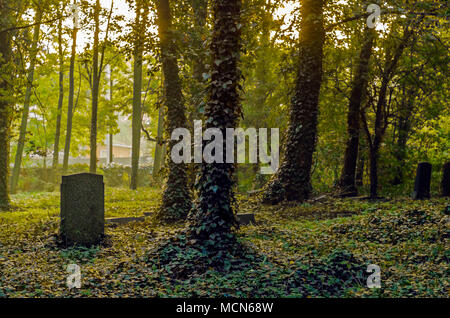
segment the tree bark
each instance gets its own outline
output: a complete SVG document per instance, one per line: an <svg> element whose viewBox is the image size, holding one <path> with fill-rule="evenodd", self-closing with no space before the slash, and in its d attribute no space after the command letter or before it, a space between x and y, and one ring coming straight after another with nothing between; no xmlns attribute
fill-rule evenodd
<svg viewBox="0 0 450 318"><path fill-rule="evenodd" d="M58 165L59 163L59 148L60 138L61 124L62 110L64 95L64 57L62 41L62 18L58 22L58 43L59 63L60 61L59 70L59 92L56 123L55 137L53 153L52 170L52 182L56 182ZM61 13L58 14L61 15Z"/></svg>
<svg viewBox="0 0 450 318"><path fill-rule="evenodd" d="M19 178L24 147L26 139L26 136L28 119L30 103L33 85L34 72L36 60L38 41L39 43L40 29L40 23L42 19L43 11L41 7L40 8L41 3L39 2L36 7L36 11L34 31L33 36L30 53L30 65L28 70L27 83L27 88L25 94L24 107L23 107L21 123L19 136L16 153L14 166L11 179L11 193L15 193Z"/></svg>
<svg viewBox="0 0 450 318"><path fill-rule="evenodd" d="M0 32L0 150L0 211L9 209L10 205L10 201L8 185L9 161L10 139L10 132L13 107L13 102L11 96L13 92L13 87L9 84L11 79L11 70L9 69L12 55L11 44L11 37L9 31ZM10 27L11 18L6 8L11 6L10 0L0 0L0 31Z"/></svg>
<svg viewBox="0 0 450 318"><path fill-rule="evenodd" d="M108 164L112 164L114 160L113 145L113 133L111 132L109 133L108 146L108 150L109 154L108 156L109 160ZM109 100L112 101L113 99L113 87L112 70L112 66L110 66L109 83L110 86L109 91Z"/></svg>
<svg viewBox="0 0 450 318"><path fill-rule="evenodd" d="M96 0L96 3L94 11L94 17L95 25L94 34L93 55L92 78L92 99L91 118L90 141L90 173L96 173L97 165L97 127L98 105L99 90L100 78L100 74L98 69L99 57L99 26L100 4L99 0Z"/></svg>
<svg viewBox="0 0 450 318"><path fill-rule="evenodd" d="M165 104L166 108L165 133L169 140L173 129L186 127L186 121L185 107L182 92L181 80L179 74L176 46L172 26L169 0L159 0L157 5L158 21L158 26L160 41L162 68L164 79ZM172 147L178 142L170 140L168 144L166 159L168 170L168 176L163 190L161 206L159 208L156 217L159 221L166 223L170 223L184 220L191 208L191 199L187 179L187 168L185 163L175 164L170 157Z"/></svg>
<svg viewBox="0 0 450 318"><path fill-rule="evenodd" d="M291 201L303 201L308 199L312 190L311 181L311 171L313 154L315 150L317 131L318 103L322 77L323 48L325 37L323 18L324 0L303 0L301 8L302 20L300 28L300 34L298 70L295 93L291 103L289 118L289 123L286 142L284 146L284 157L279 169L266 188L263 198L263 202L273 204L279 203L284 200Z"/></svg>
<svg viewBox="0 0 450 318"><path fill-rule="evenodd" d="M194 120L203 118L200 112L200 107L205 101L205 94L206 80L203 75L207 73L208 71L206 67L206 51L203 46L203 44L207 36L207 29L206 25L208 10L208 0L191 0L191 4L194 14L194 28L192 45L195 56L192 61L193 75L193 80L190 84L191 98L192 103L189 107L188 118L189 121L191 134L194 134L193 125ZM188 165L188 185L191 190L195 190L195 184L196 176L200 171L201 165L197 163L192 163ZM192 151L194 151L194 144L192 144Z"/></svg>
<svg viewBox="0 0 450 318"><path fill-rule="evenodd" d="M163 155L163 151L164 143L163 145L164 123L164 109L162 105L159 109L158 114L158 123L156 143L155 147L154 162L152 174L154 181L158 183L160 182L160 172L162 165L164 156Z"/></svg>
<svg viewBox="0 0 450 318"><path fill-rule="evenodd" d="M240 28L241 0L213 0L214 26L210 52L212 69L209 96L209 100L205 109L205 129L216 128L222 132L222 136L226 136L226 128L236 127L238 117L241 113L238 88L240 79L240 73L238 66L240 47ZM231 232L235 222L232 204L233 200L233 175L235 168L233 163L203 163L197 188L199 194L196 206L190 214L187 235L209 250L221 250L230 246L228 243L234 242L234 237ZM223 138L222 147L226 148L226 138ZM225 150L221 161L225 162Z"/></svg>
<svg viewBox="0 0 450 318"><path fill-rule="evenodd" d="M67 123L65 143L64 151L63 166L63 174L67 173L69 161L70 151L70 147L72 127L73 114L74 104L74 73L76 50L77 35L78 29L75 24L76 20L74 17L74 25L72 33L72 45L70 61L69 78L69 89L68 102ZM76 0L74 0L74 4L76 4Z"/></svg>
<svg viewBox="0 0 450 318"><path fill-rule="evenodd" d="M355 176L358 154L360 131L360 110L368 80L369 64L371 54L374 41L375 33L374 29L366 27L364 33L364 40L360 54L355 76L353 81L347 120L347 128L349 139L348 137L344 158L344 164L340 179L339 181L340 195L345 196L357 196L357 190L355 182Z"/></svg>
<svg viewBox="0 0 450 318"><path fill-rule="evenodd" d="M135 32L134 62L133 93L133 102L132 125L132 151L131 174L130 190L136 190L138 186L138 177L140 150L141 124L141 102L142 80L143 39L142 34L145 29L141 26L143 18L141 17L142 3L140 0L136 0L136 5Z"/></svg>
<svg viewBox="0 0 450 318"><path fill-rule="evenodd" d="M364 173L366 158L366 150L363 148L362 143L360 143L358 153L358 160L355 178L355 182L356 186L360 187L363 186Z"/></svg>

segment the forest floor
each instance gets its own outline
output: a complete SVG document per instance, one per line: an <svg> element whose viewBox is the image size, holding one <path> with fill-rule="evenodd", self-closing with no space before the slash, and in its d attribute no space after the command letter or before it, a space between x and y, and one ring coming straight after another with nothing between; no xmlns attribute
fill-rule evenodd
<svg viewBox="0 0 450 318"><path fill-rule="evenodd" d="M449 297L450 277L448 240L449 236L449 217L442 212L449 203L447 199L416 201L406 198L372 202L353 199L338 199L326 198L313 204L288 204L276 206L263 206L252 197L238 196L239 213L255 213L258 224L240 227L237 232L239 241L252 251L246 259L247 265L239 269L218 271L213 268L185 279L175 279L154 259L150 261L147 257L158 242L172 236L181 226L156 226L149 220L116 226L107 225L106 230L109 244L90 248L60 248L54 243L59 226L59 192L49 193L24 193L13 196L14 211L0 213L0 297L254 297ZM160 196L160 189L144 188L136 192L117 188L106 188L105 217L138 216L155 210ZM80 289L66 287L67 264L77 263L81 268L82 284ZM381 288L368 288L366 284L368 263L380 266Z"/></svg>

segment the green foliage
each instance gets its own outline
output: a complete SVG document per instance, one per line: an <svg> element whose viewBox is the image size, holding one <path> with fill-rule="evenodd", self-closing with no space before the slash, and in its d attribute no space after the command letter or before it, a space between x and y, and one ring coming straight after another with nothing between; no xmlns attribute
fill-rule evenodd
<svg viewBox="0 0 450 318"><path fill-rule="evenodd" d="M60 166L56 172L56 173L58 183L53 183L50 179L50 174L54 172L48 167L26 167L21 170L21 176L19 180L18 190L27 192L48 191L52 191L56 189L61 179L62 171ZM98 173L103 175L105 184L111 187L128 187L130 183L131 173L131 167L127 165L123 165L116 163L105 165L106 166L101 166ZM154 182L151 176L152 174L152 166L146 165L141 165L138 170L138 180L139 186L151 186ZM74 164L69 166L67 174L72 174L88 172L90 167L86 164Z"/></svg>

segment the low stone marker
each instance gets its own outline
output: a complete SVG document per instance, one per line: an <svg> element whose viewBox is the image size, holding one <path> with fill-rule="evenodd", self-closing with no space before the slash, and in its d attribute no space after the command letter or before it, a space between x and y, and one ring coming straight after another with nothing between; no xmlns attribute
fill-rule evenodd
<svg viewBox="0 0 450 318"><path fill-rule="evenodd" d="M432 166L429 162L423 162L418 164L415 181L414 190L411 197L415 200L422 199L430 199L430 187Z"/></svg>
<svg viewBox="0 0 450 318"><path fill-rule="evenodd" d="M450 196L450 162L448 162L444 164L443 169L443 174L442 178L441 185L442 196Z"/></svg>
<svg viewBox="0 0 450 318"><path fill-rule="evenodd" d="M60 222L60 234L61 238L66 245L76 245L89 246L100 243L104 235L104 189L103 176L89 173L81 173L62 177L61 191Z"/></svg>
<svg viewBox="0 0 450 318"><path fill-rule="evenodd" d="M237 214L236 216L237 222L241 225L257 224L256 223L255 216L253 213L249 213L247 214Z"/></svg>

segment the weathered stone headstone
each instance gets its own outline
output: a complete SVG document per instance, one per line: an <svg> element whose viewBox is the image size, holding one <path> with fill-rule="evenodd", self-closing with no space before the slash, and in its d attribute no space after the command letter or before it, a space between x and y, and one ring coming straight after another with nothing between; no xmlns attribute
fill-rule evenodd
<svg viewBox="0 0 450 318"><path fill-rule="evenodd" d="M446 207L443 211L444 214L446 215L450 215L450 205Z"/></svg>
<svg viewBox="0 0 450 318"><path fill-rule="evenodd" d="M241 225L257 224L256 223L255 216L253 213L249 213L247 214L237 214L236 216L237 222Z"/></svg>
<svg viewBox="0 0 450 318"><path fill-rule="evenodd" d="M89 173L78 174L62 177L61 191L60 224L60 234L63 241L66 245L79 245L88 246L99 243L102 239L104 235L104 189L103 176Z"/></svg>
<svg viewBox="0 0 450 318"><path fill-rule="evenodd" d="M442 196L450 196L450 162L448 162L444 164L443 169L443 174L441 184Z"/></svg>
<svg viewBox="0 0 450 318"><path fill-rule="evenodd" d="M432 166L429 162L423 162L418 164L415 181L414 190L411 197L415 200L422 199L426 199L430 198L430 187Z"/></svg>

